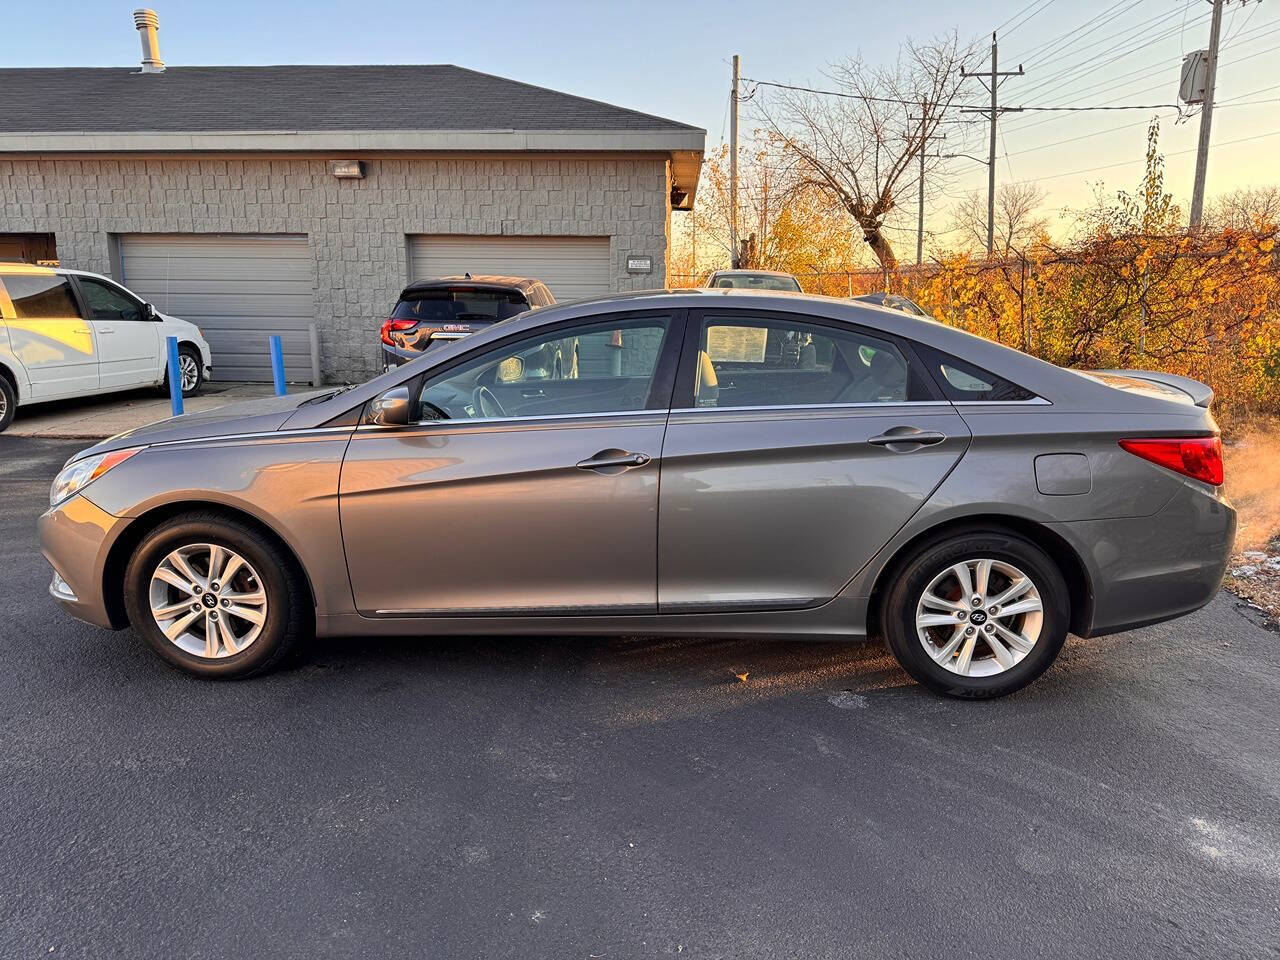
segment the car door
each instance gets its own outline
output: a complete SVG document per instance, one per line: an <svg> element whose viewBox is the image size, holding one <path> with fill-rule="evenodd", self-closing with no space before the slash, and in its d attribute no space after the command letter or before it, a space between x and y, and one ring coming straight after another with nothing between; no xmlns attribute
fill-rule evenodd
<svg viewBox="0 0 1280 960"><path fill-rule="evenodd" d="M99 386L104 390L125 388L156 383L160 368L160 341L157 323L146 318L142 301L114 284L91 277L77 276L75 282L79 289L85 312L90 319L98 346Z"/></svg>
<svg viewBox="0 0 1280 960"><path fill-rule="evenodd" d="M680 375L663 450L659 515L659 610L672 613L795 608L816 605L835 596L926 500L966 449L970 435L961 417L939 396L907 346L884 334L818 318L792 314L728 311L691 313Z"/></svg>
<svg viewBox="0 0 1280 960"><path fill-rule="evenodd" d="M367 616L485 616L592 613L615 614L653 613L656 609L658 470L682 330L682 313L618 314L565 323L490 344L406 383L417 409L407 427L360 426L352 436L341 474L339 511L356 609ZM584 362L576 377L524 379L525 361L568 338L575 338Z"/></svg>
<svg viewBox="0 0 1280 960"><path fill-rule="evenodd" d="M82 316L69 279L47 268L9 269L0 277L0 314L8 328L11 350L26 369L31 385L31 399L42 400L93 393L98 389L98 362L95 336L91 326Z"/></svg>

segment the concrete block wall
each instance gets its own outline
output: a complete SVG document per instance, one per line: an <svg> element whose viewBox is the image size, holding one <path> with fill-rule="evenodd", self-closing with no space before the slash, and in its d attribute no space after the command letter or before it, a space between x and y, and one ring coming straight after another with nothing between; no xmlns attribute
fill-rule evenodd
<svg viewBox="0 0 1280 960"><path fill-rule="evenodd" d="M378 371L378 328L407 279L407 236L414 234L610 236L615 292L665 285L670 223L668 161L652 156L620 159L533 155L516 158L395 158L366 160L364 180L337 180L328 171L327 158L205 157L176 158L16 156L0 156L0 232L53 232L62 265L112 274L112 235L135 233L307 233L315 264L315 317L320 336L322 372L326 380L364 378ZM628 255L650 255L654 272L634 278L625 270Z"/></svg>

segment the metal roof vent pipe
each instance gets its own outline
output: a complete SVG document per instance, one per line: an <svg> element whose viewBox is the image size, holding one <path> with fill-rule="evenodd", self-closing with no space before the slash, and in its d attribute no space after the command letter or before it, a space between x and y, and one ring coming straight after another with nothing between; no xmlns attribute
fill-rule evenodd
<svg viewBox="0 0 1280 960"><path fill-rule="evenodd" d="M144 8L135 10L133 14L136 28L139 32L142 51L141 73L158 73L165 71L165 63L160 59L157 35L158 29L158 17L154 10Z"/></svg>

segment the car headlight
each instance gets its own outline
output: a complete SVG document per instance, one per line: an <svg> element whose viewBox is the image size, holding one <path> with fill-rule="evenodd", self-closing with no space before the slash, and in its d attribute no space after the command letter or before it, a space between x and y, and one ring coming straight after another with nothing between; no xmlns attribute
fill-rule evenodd
<svg viewBox="0 0 1280 960"><path fill-rule="evenodd" d="M56 506L66 500L96 479L142 450L143 447L123 449L86 457L67 465L54 479L50 492L50 507Z"/></svg>

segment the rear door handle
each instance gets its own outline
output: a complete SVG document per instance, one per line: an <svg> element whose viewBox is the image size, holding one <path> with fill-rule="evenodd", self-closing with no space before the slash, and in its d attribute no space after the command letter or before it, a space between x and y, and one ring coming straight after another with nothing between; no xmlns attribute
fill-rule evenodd
<svg viewBox="0 0 1280 960"><path fill-rule="evenodd" d="M101 334L109 334L114 333L114 328L107 326L97 326L97 332Z"/></svg>
<svg viewBox="0 0 1280 960"><path fill-rule="evenodd" d="M946 439L946 435L936 431L922 431L914 427L902 426L893 428L882 434L869 438L867 442L874 445L883 446L893 449L898 448L905 448L909 445L925 446L940 443Z"/></svg>
<svg viewBox="0 0 1280 960"><path fill-rule="evenodd" d="M622 467L636 467L645 465L650 461L650 457L642 453L627 453L627 454L603 456L598 454L594 457L583 460L575 464L578 468L591 470Z"/></svg>

